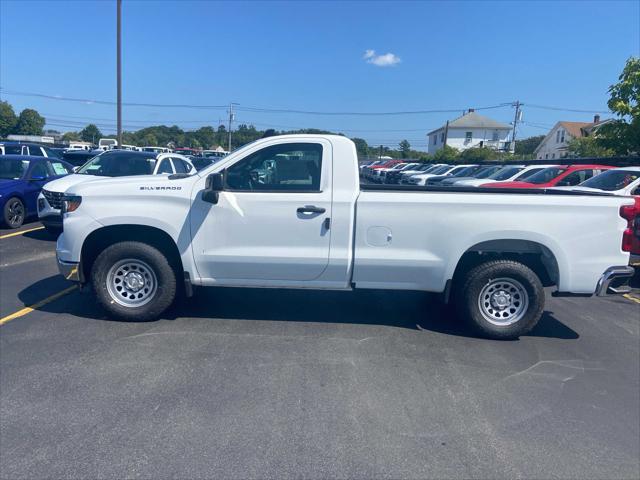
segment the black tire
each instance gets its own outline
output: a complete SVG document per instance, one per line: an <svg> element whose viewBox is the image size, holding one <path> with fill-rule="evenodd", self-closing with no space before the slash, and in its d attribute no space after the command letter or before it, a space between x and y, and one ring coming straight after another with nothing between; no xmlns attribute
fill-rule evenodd
<svg viewBox="0 0 640 480"><path fill-rule="evenodd" d="M176 275L168 260L162 252L151 246L143 243L131 241L125 241L109 246L96 259L91 270L92 284L98 300L104 309L112 316L118 319L129 321L145 321L157 319L174 301L176 294ZM111 272L120 263L129 260L136 262L141 262L153 272L155 286L155 293L149 296L147 303L138 306L119 303L128 300L121 297L117 298L111 292L117 293L109 284L117 274Z"/></svg>
<svg viewBox="0 0 640 480"><path fill-rule="evenodd" d="M56 238L61 234L63 230L61 227L47 225L43 225L47 233L53 237Z"/></svg>
<svg viewBox="0 0 640 480"><path fill-rule="evenodd" d="M3 211L3 220L5 225L9 228L15 229L23 225L26 215L26 210L23 202L17 197L11 197L6 201Z"/></svg>
<svg viewBox="0 0 640 480"><path fill-rule="evenodd" d="M538 276L527 266L519 262L508 260L495 260L480 264L469 271L456 283L454 295L455 306L459 317L464 321L479 335L488 338L503 340L515 339L529 332L541 318L544 307L545 295L543 286ZM511 302L508 308L501 309L495 301ZM512 315L512 318L502 319L502 315L507 316ZM479 302L482 294L483 301Z"/></svg>

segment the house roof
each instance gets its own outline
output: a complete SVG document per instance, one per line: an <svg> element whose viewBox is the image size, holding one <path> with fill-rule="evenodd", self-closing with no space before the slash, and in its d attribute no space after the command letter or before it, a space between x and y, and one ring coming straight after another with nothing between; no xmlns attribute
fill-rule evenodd
<svg viewBox="0 0 640 480"><path fill-rule="evenodd" d="M571 136L575 138L579 138L583 136L582 129L590 127L595 124L592 122L575 122L559 121L559 125L563 127Z"/></svg>
<svg viewBox="0 0 640 480"><path fill-rule="evenodd" d="M558 121L548 133L543 140L534 151L534 155L539 151L549 138L551 138L553 132L557 130L558 127L562 127L568 134L574 138L581 138L590 135L591 133L602 125L606 124L612 121L612 119L605 119L597 123L593 122L580 122ZM566 146L559 149L566 149Z"/></svg>
<svg viewBox="0 0 640 480"><path fill-rule="evenodd" d="M481 128L494 129L509 130L512 128L510 125L496 121L492 119L479 114L474 111L471 111L449 122L448 129L463 128ZM445 128L445 126L443 126L430 132L426 135L429 135Z"/></svg>

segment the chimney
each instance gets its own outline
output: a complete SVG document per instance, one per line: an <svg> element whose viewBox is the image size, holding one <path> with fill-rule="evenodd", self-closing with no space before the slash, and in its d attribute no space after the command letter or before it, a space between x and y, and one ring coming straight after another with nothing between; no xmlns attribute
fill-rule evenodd
<svg viewBox="0 0 640 480"><path fill-rule="evenodd" d="M594 116L593 123L596 124L600 123L600 116L601 115L597 114L595 115Z"/></svg>
<svg viewBox="0 0 640 480"><path fill-rule="evenodd" d="M473 108L469 108L468 111L468 113L471 113L475 111L475 109Z"/></svg>

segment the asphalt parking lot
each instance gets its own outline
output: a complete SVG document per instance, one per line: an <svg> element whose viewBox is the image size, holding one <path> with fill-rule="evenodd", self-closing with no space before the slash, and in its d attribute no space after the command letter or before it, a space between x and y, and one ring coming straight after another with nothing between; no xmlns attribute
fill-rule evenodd
<svg viewBox="0 0 640 480"><path fill-rule="evenodd" d="M21 234L0 230L0 474L2 478L291 478L640 478L640 294L611 298L548 298L545 317L530 335L509 343L472 338L430 295L410 292L359 291L350 293L239 289L202 290L157 322L127 323L108 320L88 292L74 290L56 273L54 241L36 224L28 224Z"/></svg>

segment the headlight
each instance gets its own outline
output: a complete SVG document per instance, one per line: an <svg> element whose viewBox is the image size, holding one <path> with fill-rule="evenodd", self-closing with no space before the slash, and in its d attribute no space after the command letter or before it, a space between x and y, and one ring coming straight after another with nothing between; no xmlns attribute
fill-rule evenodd
<svg viewBox="0 0 640 480"><path fill-rule="evenodd" d="M82 199L80 196L72 195L64 195L62 199L62 205L61 210L63 214L72 212L78 209L81 203Z"/></svg>

